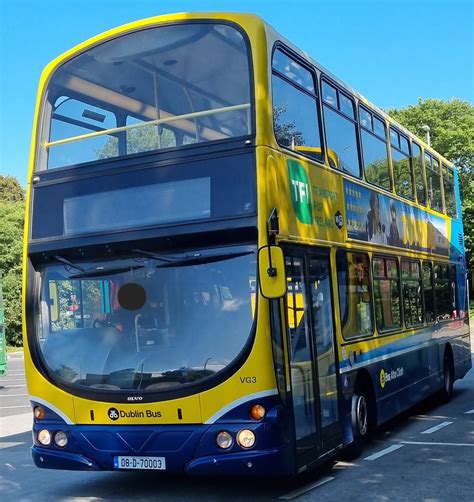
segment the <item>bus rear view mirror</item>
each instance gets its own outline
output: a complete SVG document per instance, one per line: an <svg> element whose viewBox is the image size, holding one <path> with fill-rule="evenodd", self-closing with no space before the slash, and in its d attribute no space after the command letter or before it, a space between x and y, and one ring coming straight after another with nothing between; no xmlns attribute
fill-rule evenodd
<svg viewBox="0 0 474 502"><path fill-rule="evenodd" d="M258 256L259 278L260 289L263 296L269 299L275 299L283 297L286 292L286 287L285 262L283 252L281 248L277 246L265 246L260 248Z"/></svg>
<svg viewBox="0 0 474 502"><path fill-rule="evenodd" d="M57 322L59 317L58 308L58 291L56 282L50 282L49 284L50 312L50 321L53 322Z"/></svg>

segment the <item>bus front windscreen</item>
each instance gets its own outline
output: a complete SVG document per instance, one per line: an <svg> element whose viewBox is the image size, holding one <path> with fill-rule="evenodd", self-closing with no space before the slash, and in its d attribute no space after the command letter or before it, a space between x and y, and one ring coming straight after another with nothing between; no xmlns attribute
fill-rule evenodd
<svg viewBox="0 0 474 502"><path fill-rule="evenodd" d="M91 392L99 390L110 392L157 392L183 389L217 374L238 360L250 340L255 309L256 257L253 245L228 249L158 257L144 251L131 258L98 263L74 264L65 260L49 265L40 273L41 281L40 320L36 343L50 378L59 386Z"/></svg>
<svg viewBox="0 0 474 502"><path fill-rule="evenodd" d="M95 46L71 59L56 70L49 81L44 104L45 110L38 169L49 169L164 149L175 149L198 143L242 137L251 134L250 56L244 36L235 27L218 23L188 22L141 30L117 37Z"/></svg>

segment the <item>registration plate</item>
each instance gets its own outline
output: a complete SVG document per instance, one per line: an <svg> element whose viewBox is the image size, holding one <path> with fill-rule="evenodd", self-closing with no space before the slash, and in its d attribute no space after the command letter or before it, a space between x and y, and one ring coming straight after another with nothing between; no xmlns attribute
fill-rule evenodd
<svg viewBox="0 0 474 502"><path fill-rule="evenodd" d="M166 465L165 458L163 457L133 456L118 456L114 458L114 465L115 469L126 469L149 470L166 470Z"/></svg>

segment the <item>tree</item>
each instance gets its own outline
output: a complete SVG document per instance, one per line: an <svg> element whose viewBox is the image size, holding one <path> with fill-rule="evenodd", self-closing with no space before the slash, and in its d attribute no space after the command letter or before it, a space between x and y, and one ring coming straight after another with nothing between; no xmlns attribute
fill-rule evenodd
<svg viewBox="0 0 474 502"><path fill-rule="evenodd" d="M7 177L8 185L13 188L12 193L2 192L0 202L0 272L2 276L5 316L5 328L7 344L17 346L21 345L22 339L21 295L22 271L23 232L24 216L24 202L20 195L23 197L23 190L15 178ZM6 186L5 177L0 176L0 186Z"/></svg>
<svg viewBox="0 0 474 502"><path fill-rule="evenodd" d="M434 99L419 99L417 104L400 109L389 109L388 112L392 117L422 139L426 136L421 126L426 125L430 127L431 144L434 149L456 165L458 172L463 213L464 233L467 261L474 267L474 181L473 177L474 167L474 108L470 103L457 99L446 101Z"/></svg>
<svg viewBox="0 0 474 502"><path fill-rule="evenodd" d="M127 133L127 140L126 142L127 154L138 153L164 148L172 147L176 145L176 138L172 131L161 126L155 126L146 126L129 130ZM116 137L110 137L103 147L97 150L96 153L98 159L104 159L118 156L118 141Z"/></svg>
<svg viewBox="0 0 474 502"><path fill-rule="evenodd" d="M5 176L0 174L0 201L12 203L17 202L22 202L25 198L25 194L24 190L16 178L12 176Z"/></svg>
<svg viewBox="0 0 474 502"><path fill-rule="evenodd" d="M305 140L303 134L299 131L296 130L296 125L294 120L289 120L285 115L287 111L286 107L278 107L274 106L273 111L274 129L275 135L280 144L291 148L295 146L301 146L305 145Z"/></svg>

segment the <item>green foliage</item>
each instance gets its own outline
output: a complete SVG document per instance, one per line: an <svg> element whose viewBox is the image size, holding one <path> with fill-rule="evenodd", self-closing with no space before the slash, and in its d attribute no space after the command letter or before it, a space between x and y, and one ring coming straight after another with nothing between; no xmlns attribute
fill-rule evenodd
<svg viewBox="0 0 474 502"><path fill-rule="evenodd" d="M0 273L2 277L4 304L5 328L7 345L20 346L22 342L22 320L21 316L22 308L21 296L22 272L23 231L24 213L24 194L23 190L15 178L0 176Z"/></svg>
<svg viewBox="0 0 474 502"><path fill-rule="evenodd" d="M8 176L0 175L0 202L11 202L11 203L24 201L25 197L24 190L16 178L12 176Z"/></svg>
<svg viewBox="0 0 474 502"><path fill-rule="evenodd" d="M289 121L285 116L287 111L286 107L277 107L273 106L273 115L275 136L280 144L289 147L305 145L305 140L303 134L299 131L297 131L295 121Z"/></svg>
<svg viewBox="0 0 474 502"><path fill-rule="evenodd" d="M383 158L373 160L370 164L365 166L365 171L367 180L376 185L386 189L390 191L391 185L389 173L388 159Z"/></svg>
<svg viewBox="0 0 474 502"><path fill-rule="evenodd" d="M127 131L127 154L137 153L176 146L176 140L175 135L172 131L161 126L145 126ZM104 159L118 156L118 140L114 137L110 137L103 147L96 152L98 159Z"/></svg>
<svg viewBox="0 0 474 502"><path fill-rule="evenodd" d="M421 125L426 125L430 126L431 145L437 151L455 164L458 170L463 216L465 243L468 263L474 266L474 131L474 108L470 103L457 99L446 101L434 99L420 100L417 104L400 109L391 109L387 111L392 117L421 138L426 137Z"/></svg>

